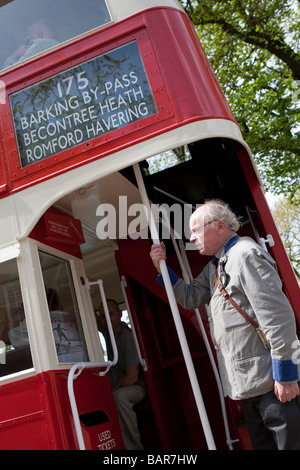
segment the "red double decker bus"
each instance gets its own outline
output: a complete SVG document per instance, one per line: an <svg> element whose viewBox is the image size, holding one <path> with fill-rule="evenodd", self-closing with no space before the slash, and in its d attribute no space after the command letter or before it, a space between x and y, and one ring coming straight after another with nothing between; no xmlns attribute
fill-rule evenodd
<svg viewBox="0 0 300 470"><path fill-rule="evenodd" d="M264 244L276 260L285 290L299 323L299 288L267 204L261 182L250 151L230 110L190 21L176 0L85 0L14 0L0 2L1 71L0 120L0 202L2 226L0 236L0 446L4 449L88 449L115 450L124 448L107 373L112 364L105 359L95 318L101 301L111 297L129 314L148 391L147 398L137 411L144 448L162 450L249 449L249 441L239 404L223 398L208 332L205 309L200 307L199 314L178 307L179 317L175 317L166 294L155 281L155 271L149 256L151 240L158 235L167 244L169 264L178 272L185 270L196 276L207 261L194 254L189 243L188 219L192 209L208 198L221 198L243 217L242 232ZM149 205L155 224L154 236L142 208ZM61 305L51 308L50 298L53 291L58 293ZM72 341L65 341L63 334L66 329Z"/></svg>

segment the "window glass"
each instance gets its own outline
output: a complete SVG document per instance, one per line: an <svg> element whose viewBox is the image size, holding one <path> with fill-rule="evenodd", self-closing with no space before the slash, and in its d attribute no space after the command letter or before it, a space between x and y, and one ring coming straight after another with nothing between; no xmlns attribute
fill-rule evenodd
<svg viewBox="0 0 300 470"><path fill-rule="evenodd" d="M161 154L151 157L146 160L148 165L146 172L148 174L154 174L172 167L190 160L192 159L188 146L182 146L171 150L167 151Z"/></svg>
<svg viewBox="0 0 300 470"><path fill-rule="evenodd" d="M0 264L0 376L2 376L21 371L32 367L32 362L24 310L20 287L19 278L16 259L13 259Z"/></svg>
<svg viewBox="0 0 300 470"><path fill-rule="evenodd" d="M105 0L52 0L0 0L0 69L8 67L35 55L39 54L46 50L103 25L111 21L110 15Z"/></svg>
<svg viewBox="0 0 300 470"><path fill-rule="evenodd" d="M77 301L69 262L52 255L41 252L39 252L45 287L54 339L59 363L88 361L88 359Z"/></svg>

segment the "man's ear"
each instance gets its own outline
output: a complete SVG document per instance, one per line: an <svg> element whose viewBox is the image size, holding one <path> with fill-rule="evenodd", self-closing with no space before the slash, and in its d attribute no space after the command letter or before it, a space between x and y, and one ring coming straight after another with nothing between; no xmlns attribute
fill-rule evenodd
<svg viewBox="0 0 300 470"><path fill-rule="evenodd" d="M225 221L223 220L218 220L217 223L217 229L220 230L224 230L226 227Z"/></svg>

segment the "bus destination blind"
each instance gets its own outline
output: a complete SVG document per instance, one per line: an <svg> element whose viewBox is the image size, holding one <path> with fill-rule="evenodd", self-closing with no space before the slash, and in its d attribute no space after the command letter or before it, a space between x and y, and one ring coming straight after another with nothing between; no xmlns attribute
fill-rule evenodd
<svg viewBox="0 0 300 470"><path fill-rule="evenodd" d="M20 167L23 168L66 150L79 145L157 113L156 105L140 54L137 44L134 40L130 43L115 49L15 93L9 96L19 156Z"/></svg>

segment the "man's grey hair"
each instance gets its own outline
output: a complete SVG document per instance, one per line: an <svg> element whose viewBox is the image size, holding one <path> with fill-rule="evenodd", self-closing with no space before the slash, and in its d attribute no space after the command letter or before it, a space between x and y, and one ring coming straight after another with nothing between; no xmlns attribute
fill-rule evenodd
<svg viewBox="0 0 300 470"><path fill-rule="evenodd" d="M205 202L202 208L205 207L205 217L208 220L224 220L226 227L233 231L237 232L241 225L239 218L231 209L228 204L221 200L216 199L212 199Z"/></svg>

